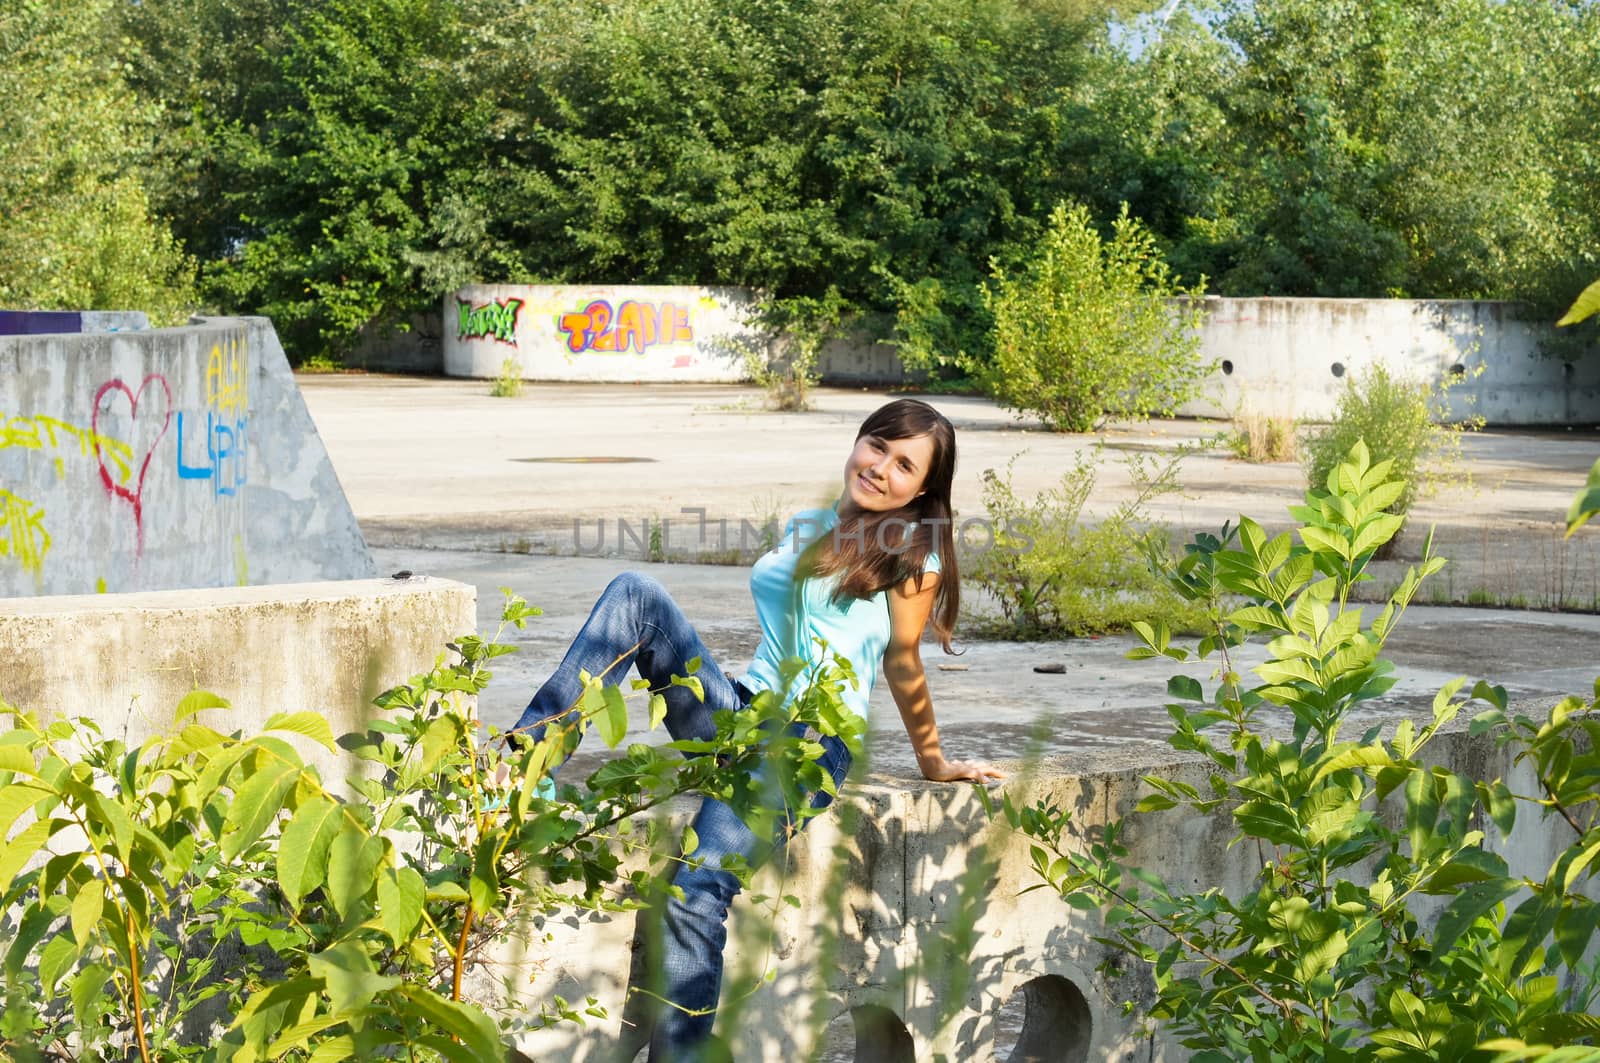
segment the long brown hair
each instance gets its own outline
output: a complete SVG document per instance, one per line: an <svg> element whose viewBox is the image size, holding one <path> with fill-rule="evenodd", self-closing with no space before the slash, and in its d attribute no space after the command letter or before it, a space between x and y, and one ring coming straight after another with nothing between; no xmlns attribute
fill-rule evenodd
<svg viewBox="0 0 1600 1063"><path fill-rule="evenodd" d="M823 536L803 556L797 570L797 584L809 575L840 575L832 597L836 603L848 598L868 599L913 577L921 590L927 556L936 552L942 569L930 620L946 654L955 652L950 641L959 610L959 567L956 555L951 496L957 454L953 425L929 404L909 398L888 402L866 418L858 430L856 440L869 435L888 441L929 435L934 451L919 495L901 508L842 516L832 535Z"/></svg>

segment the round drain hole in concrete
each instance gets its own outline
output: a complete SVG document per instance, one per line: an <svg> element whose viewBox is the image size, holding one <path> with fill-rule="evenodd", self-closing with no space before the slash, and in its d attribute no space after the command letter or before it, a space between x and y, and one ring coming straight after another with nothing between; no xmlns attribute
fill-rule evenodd
<svg viewBox="0 0 1600 1063"><path fill-rule="evenodd" d="M1092 1039L1092 1013L1084 996L1075 984L1062 976L1046 975L1030 980L1013 993L997 1013L994 1058L1009 1063L1087 1063Z"/></svg>
<svg viewBox="0 0 1600 1063"><path fill-rule="evenodd" d="M523 463L582 464L614 464L637 463L653 463L658 459L632 456L566 456L564 457L532 457L509 459L514 462Z"/></svg>

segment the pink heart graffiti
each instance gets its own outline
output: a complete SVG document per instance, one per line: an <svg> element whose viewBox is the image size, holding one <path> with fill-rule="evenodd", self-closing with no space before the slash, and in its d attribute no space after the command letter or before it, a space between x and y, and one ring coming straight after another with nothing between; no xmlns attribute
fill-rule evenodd
<svg viewBox="0 0 1600 1063"><path fill-rule="evenodd" d="M170 388L162 375L151 374L144 377L136 393L119 378L113 378L102 385L95 394L91 427L95 442L95 451L102 483L109 496L122 498L132 504L137 536L136 555L142 555L144 540L142 521L142 492L146 473L157 446L165 434L172 417ZM136 429L139 418L140 401L151 384L158 384L166 402L160 427L144 452L138 467L138 476L132 492L115 481L107 467L100 443L101 435L99 425L103 401L108 392L118 392L127 397L130 407L130 416Z"/></svg>

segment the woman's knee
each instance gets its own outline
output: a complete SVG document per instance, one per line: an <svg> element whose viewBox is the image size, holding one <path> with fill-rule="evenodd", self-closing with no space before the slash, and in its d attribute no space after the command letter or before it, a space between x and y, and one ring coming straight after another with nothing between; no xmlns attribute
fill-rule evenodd
<svg viewBox="0 0 1600 1063"><path fill-rule="evenodd" d="M640 572L630 570L617 575L607 586L603 595L608 598L618 596L645 603L655 602L664 599L670 600L670 596L662 584L653 577Z"/></svg>
<svg viewBox="0 0 1600 1063"><path fill-rule="evenodd" d="M673 883L682 893L682 898L673 897L668 900L668 908L702 917L710 917L720 921L726 918L727 911L742 888L739 878L731 872L702 863L698 864L690 857L673 878Z"/></svg>

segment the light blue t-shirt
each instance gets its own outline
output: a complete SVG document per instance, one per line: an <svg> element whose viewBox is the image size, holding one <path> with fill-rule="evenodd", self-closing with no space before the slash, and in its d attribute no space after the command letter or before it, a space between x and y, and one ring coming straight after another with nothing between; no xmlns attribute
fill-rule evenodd
<svg viewBox="0 0 1600 1063"><path fill-rule="evenodd" d="M865 718L869 696L877 678L891 632L887 591L880 591L868 599L847 598L837 605L831 597L840 575L807 578L797 606L792 582L801 553L837 525L838 515L831 507L798 512L787 524L777 546L754 562L749 583L762 635L748 672L741 680L752 691L782 688L779 662L795 655L815 666L822 656L815 639L827 641L829 650L851 661L860 684L853 690L846 684L842 697L853 710ZM923 571L938 572L942 569L936 554L929 553Z"/></svg>

